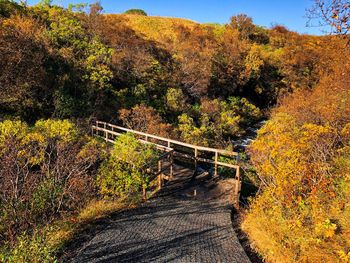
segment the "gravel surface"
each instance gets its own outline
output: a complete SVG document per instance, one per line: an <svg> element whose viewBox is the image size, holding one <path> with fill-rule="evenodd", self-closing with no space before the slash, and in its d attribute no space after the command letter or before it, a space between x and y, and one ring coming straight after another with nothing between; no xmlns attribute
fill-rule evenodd
<svg viewBox="0 0 350 263"><path fill-rule="evenodd" d="M169 262L228 262L232 263L237 262L241 263L250 262L239 241L232 227L231 216L231 207L227 192L232 190L232 184L223 184L219 181L204 176L191 181L191 172L185 169L181 171L177 170L180 175L177 180L171 182L155 197L137 208L119 213L104 221L101 227L80 244L76 245L75 251L69 259L64 260L64 262Z"/></svg>

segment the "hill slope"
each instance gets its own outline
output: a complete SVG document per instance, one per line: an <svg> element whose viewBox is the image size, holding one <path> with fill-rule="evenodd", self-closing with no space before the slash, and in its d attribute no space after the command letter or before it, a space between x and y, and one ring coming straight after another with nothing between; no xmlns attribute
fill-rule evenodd
<svg viewBox="0 0 350 263"><path fill-rule="evenodd" d="M127 26L146 39L155 41L176 40L176 29L180 27L185 27L189 29L192 29L196 27L208 28L212 28L216 31L221 31L225 26L218 24L201 24L197 22L187 19L181 18L168 17L152 16L130 15L126 14L108 14L106 16L108 20L118 20L122 22Z"/></svg>

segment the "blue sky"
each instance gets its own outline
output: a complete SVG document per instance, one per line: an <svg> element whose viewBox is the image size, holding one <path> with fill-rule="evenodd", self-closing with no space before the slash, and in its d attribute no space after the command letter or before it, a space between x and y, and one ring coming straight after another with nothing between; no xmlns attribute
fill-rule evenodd
<svg viewBox="0 0 350 263"><path fill-rule="evenodd" d="M187 18L199 22L205 23L209 22L218 23L227 23L232 15L244 13L252 17L255 24L268 27L275 23L283 24L291 30L301 33L318 34L322 34L321 28L315 27L306 27L307 19L305 16L307 8L311 7L313 0L102 0L101 2L105 13L120 13L132 8L139 8L145 10L149 15L164 16ZM54 0L55 4L66 6L69 3L90 3L95 1L85 0ZM40 0L28 0L28 4L35 4Z"/></svg>

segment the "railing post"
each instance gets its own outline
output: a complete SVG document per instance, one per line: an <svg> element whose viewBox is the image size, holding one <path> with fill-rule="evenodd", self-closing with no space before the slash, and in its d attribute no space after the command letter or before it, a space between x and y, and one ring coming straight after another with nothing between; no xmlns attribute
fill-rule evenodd
<svg viewBox="0 0 350 263"><path fill-rule="evenodd" d="M197 159L198 155L198 150L199 149L195 148L195 171L197 171L198 161Z"/></svg>
<svg viewBox="0 0 350 263"><path fill-rule="evenodd" d="M235 193L234 192L235 196L235 204L234 204L237 209L239 209L239 205L240 191L241 186L240 171L240 167L238 166L236 170L236 178Z"/></svg>
<svg viewBox="0 0 350 263"><path fill-rule="evenodd" d="M142 195L144 200L147 200L147 194L146 187L143 186L142 189L143 187L142 191L143 191Z"/></svg>
<svg viewBox="0 0 350 263"><path fill-rule="evenodd" d="M108 133L106 127L106 122L104 122L104 126L105 138L106 142L108 142Z"/></svg>
<svg viewBox="0 0 350 263"><path fill-rule="evenodd" d="M162 169L162 162L160 159L158 162L158 174L159 172L158 179L158 190L161 190L162 186L162 182L163 184L162 179L161 171Z"/></svg>
<svg viewBox="0 0 350 263"><path fill-rule="evenodd" d="M174 151L172 151L170 155L170 159L171 157L170 161L171 165L170 166L170 179L173 179L173 172L174 158Z"/></svg>
<svg viewBox="0 0 350 263"><path fill-rule="evenodd" d="M214 177L217 177L218 175L218 166L217 161L218 163L218 153L216 150L215 154L215 158L214 169Z"/></svg>

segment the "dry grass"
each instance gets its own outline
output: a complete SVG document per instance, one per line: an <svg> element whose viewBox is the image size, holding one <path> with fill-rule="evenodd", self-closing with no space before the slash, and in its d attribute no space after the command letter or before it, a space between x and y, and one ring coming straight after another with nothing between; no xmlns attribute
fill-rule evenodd
<svg viewBox="0 0 350 263"><path fill-rule="evenodd" d="M129 203L125 200L119 200L118 202L114 201L104 200L96 200L98 201L93 201L82 210L77 218L77 220L81 223L85 223L96 220L97 219L105 217L114 212L128 208L134 207L137 205L134 203Z"/></svg>
<svg viewBox="0 0 350 263"><path fill-rule="evenodd" d="M179 18L166 17L150 16L142 16L122 14L108 14L107 17L111 19L115 18L120 19L128 26L132 29L138 34L142 36L146 39L155 41L163 43L169 41L176 41L176 36L175 29L180 26L184 26L189 28L193 28L199 25L199 23L187 19ZM213 25L202 25L205 26L209 26L218 27Z"/></svg>

